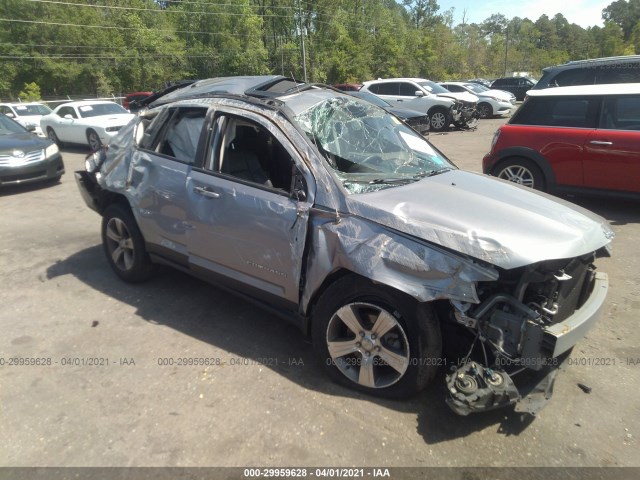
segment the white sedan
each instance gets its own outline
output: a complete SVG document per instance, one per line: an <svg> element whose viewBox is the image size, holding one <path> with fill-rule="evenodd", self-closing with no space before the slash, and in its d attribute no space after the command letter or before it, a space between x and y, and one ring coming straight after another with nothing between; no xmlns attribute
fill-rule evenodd
<svg viewBox="0 0 640 480"><path fill-rule="evenodd" d="M43 104L34 102L28 103L4 103L0 104L0 112L11 118L23 126L37 135L42 137L46 136L40 128L40 120L42 116L51 113L51 109Z"/></svg>
<svg viewBox="0 0 640 480"><path fill-rule="evenodd" d="M51 114L43 116L40 122L42 130L53 141L59 145L66 143L89 145L92 150L97 150L103 145L107 145L113 136L135 116L119 105L110 101L76 101L59 105Z"/></svg>
<svg viewBox="0 0 640 480"><path fill-rule="evenodd" d="M478 97L479 101L477 106L477 110L481 118L489 118L493 116L509 114L514 107L516 100L514 95L508 92L490 89L482 85L470 82L440 82L443 87L452 92L467 92L472 93Z"/></svg>

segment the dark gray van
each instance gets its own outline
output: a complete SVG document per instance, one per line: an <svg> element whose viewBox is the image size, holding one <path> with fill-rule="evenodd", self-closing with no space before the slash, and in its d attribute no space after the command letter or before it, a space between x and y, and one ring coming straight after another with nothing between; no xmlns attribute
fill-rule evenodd
<svg viewBox="0 0 640 480"><path fill-rule="evenodd" d="M542 77L532 89L543 89L552 87L597 84L640 83L640 55L627 56L611 57L574 61L565 64L544 68Z"/></svg>

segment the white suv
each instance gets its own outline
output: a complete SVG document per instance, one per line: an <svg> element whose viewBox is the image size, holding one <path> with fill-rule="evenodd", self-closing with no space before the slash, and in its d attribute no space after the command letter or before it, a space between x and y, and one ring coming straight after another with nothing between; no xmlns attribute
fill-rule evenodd
<svg viewBox="0 0 640 480"><path fill-rule="evenodd" d="M430 119L430 130L435 131L442 131L447 129L451 123L464 127L477 121L476 105L479 99L471 94L466 95L454 94L435 83L426 79L416 78L393 78L391 79L382 79L364 82L361 91L367 91L376 95L393 105L414 110L427 112Z"/></svg>

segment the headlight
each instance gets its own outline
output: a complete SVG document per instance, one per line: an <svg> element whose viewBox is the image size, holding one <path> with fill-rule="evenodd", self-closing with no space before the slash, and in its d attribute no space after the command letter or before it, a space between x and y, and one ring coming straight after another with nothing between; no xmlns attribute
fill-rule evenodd
<svg viewBox="0 0 640 480"><path fill-rule="evenodd" d="M45 158L48 158L58 153L59 151L59 149L57 145L56 144L52 144L45 148Z"/></svg>
<svg viewBox="0 0 640 480"><path fill-rule="evenodd" d="M105 131L110 132L116 132L118 131L123 127L119 126L110 126L112 127L107 127L106 126Z"/></svg>
<svg viewBox="0 0 640 480"><path fill-rule="evenodd" d="M93 153L86 158L85 163L85 170L90 173L94 172L96 168L98 161L97 153Z"/></svg>

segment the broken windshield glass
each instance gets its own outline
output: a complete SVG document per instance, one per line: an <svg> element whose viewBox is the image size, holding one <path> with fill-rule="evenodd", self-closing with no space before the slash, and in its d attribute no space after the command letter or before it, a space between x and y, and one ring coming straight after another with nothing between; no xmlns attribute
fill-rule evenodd
<svg viewBox="0 0 640 480"><path fill-rule="evenodd" d="M432 175L455 168L447 159L438 152L421 136L409 128L396 118L377 106L349 97L340 96L323 100L298 114L295 119L342 181L344 185L350 193L359 193L393 187L419 180L423 177Z"/></svg>

